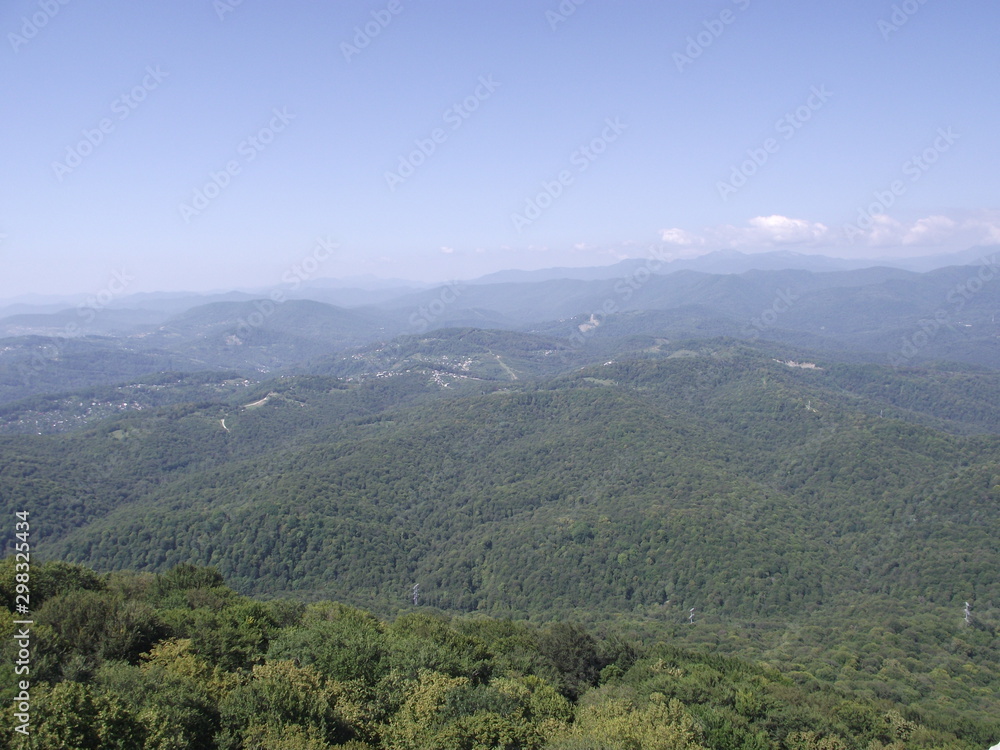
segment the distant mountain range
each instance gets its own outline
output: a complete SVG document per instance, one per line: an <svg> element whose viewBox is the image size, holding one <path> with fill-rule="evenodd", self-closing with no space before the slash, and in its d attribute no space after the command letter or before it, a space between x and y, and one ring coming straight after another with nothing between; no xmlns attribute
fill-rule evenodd
<svg viewBox="0 0 1000 750"><path fill-rule="evenodd" d="M0 403L42 393L114 383L163 370L234 370L251 373L307 372L312 362L403 336L419 336L445 328L495 329L544 335L570 350L598 356L638 351L658 340L725 336L807 348L846 361L873 361L898 367L945 361L1000 368L1000 282L1000 254L978 247L950 259L993 264L953 265L924 272L884 266L832 270L740 268L748 264L787 265L798 259L825 266L835 261L785 253L762 254L718 253L697 259L702 267L728 266L731 272L717 273L681 268L686 262L658 265L633 259L610 267L575 270L592 278L564 278L572 269L497 274L477 280L432 287L395 287L378 290L340 289L320 283L299 293L319 299L295 298L289 293L189 295L168 293L132 295L122 301L133 306L71 307L49 312L24 312L0 318Z"/></svg>
<svg viewBox="0 0 1000 750"><path fill-rule="evenodd" d="M735 274L755 270L803 270L816 272L856 270L873 267L899 268L916 272L925 272L956 265L974 265L1000 251L1000 247L974 247L958 253L908 258L880 258L848 259L816 254L805 254L788 251L768 251L749 253L733 250L718 250L694 258L666 260L651 252L648 258L628 259L609 266L585 268L553 268L530 271L510 270L486 275L467 283L478 284L533 282L560 279L595 280L617 278L635 273L640 268L647 268L658 274L667 274L685 270L716 274Z"/></svg>
<svg viewBox="0 0 1000 750"><path fill-rule="evenodd" d="M594 267L561 267L533 270L506 270L459 282L442 282L466 285L486 285L512 283L535 283L562 279L586 281L605 280L627 277L641 271L664 275L682 271L694 271L713 274L737 274L752 271L802 270L816 272L845 271L876 267L896 268L922 273L950 266L975 265L1000 253L1000 246L976 246L957 253L919 257L846 259L818 254L806 254L789 251L742 252L733 249L713 251L694 258L669 260L652 249L648 257L627 259L611 265ZM162 292L125 295L110 302L107 307L150 310L166 313L177 313L200 304L224 301L242 301L268 297L277 292L291 299L308 299L344 307L380 304L401 296L442 285L410 280L381 278L371 275L342 278L323 278L306 281L294 290L280 287L234 290L226 292ZM8 300L0 300L0 319L26 314L47 314L87 305L87 295L49 296L34 294Z"/></svg>
<svg viewBox="0 0 1000 750"><path fill-rule="evenodd" d="M940 360L1000 368L1000 284L994 283L1000 266L951 266L923 274L887 266L843 271L755 270L720 275L682 269L668 274L652 274L640 267L625 276L588 280L574 279L453 285L374 296L366 306L342 306L306 299L277 300L241 295L237 298L168 297L170 310L70 308L51 313L19 314L0 319L0 403L34 394L111 383L162 370L235 370L257 373L308 369L311 361L407 335L418 336L443 328L495 329L542 334L575 351L615 353L640 349L657 340L727 336L747 340L761 339L817 351L847 361L873 361L900 367Z"/></svg>

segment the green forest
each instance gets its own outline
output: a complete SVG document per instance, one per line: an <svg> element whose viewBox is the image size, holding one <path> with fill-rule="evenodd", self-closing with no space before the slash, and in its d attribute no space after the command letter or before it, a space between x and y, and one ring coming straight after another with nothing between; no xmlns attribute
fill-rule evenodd
<svg viewBox="0 0 1000 750"><path fill-rule="evenodd" d="M296 373L256 379L233 372L170 373L10 402L0 410L0 500L8 517L31 510L32 567L34 747L359 747L770 748L988 747L1000 740L1000 548L1000 374L971 364L902 369L841 360L760 341L631 339L622 352L569 351L544 336L453 328L322 359ZM0 583L11 608L15 563L8 559ZM8 550L15 542L13 522L0 531Z"/></svg>
<svg viewBox="0 0 1000 750"><path fill-rule="evenodd" d="M669 638L645 638L627 627L590 629L569 620L540 625L482 616L452 616L419 605L387 622L365 610L330 601L256 600L236 594L215 569L184 564L159 574L122 571L100 575L85 567L56 561L32 569L33 614L29 736L16 732L13 665L13 557L0 562L0 592L7 606L0 618L3 653L2 747L50 750L85 748L319 750L332 747L411 750L540 749L674 750L704 748L826 750L929 748L984 748L997 723L959 722L920 711L889 697L860 699L803 674L788 674Z"/></svg>

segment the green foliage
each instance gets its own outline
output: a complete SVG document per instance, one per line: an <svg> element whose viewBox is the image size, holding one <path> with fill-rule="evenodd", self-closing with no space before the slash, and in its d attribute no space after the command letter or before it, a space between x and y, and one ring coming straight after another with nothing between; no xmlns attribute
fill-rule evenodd
<svg viewBox="0 0 1000 750"><path fill-rule="evenodd" d="M46 563L30 565L30 592L32 609L37 609L52 597L82 590L99 591L103 589L104 585L99 576L89 569L77 564L72 564L59 561L53 561ZM17 568L17 558L12 556L0 559L0 599L7 608L13 610L15 605L16 573L24 568Z"/></svg>
<svg viewBox="0 0 1000 750"><path fill-rule="evenodd" d="M640 706L631 701L612 698L605 698L596 702L589 702L578 710L575 723L556 738L550 748L561 750L573 750L598 747L610 750L694 750L701 748L701 732L695 720L678 700L666 702L658 698Z"/></svg>
<svg viewBox="0 0 1000 750"><path fill-rule="evenodd" d="M541 632L538 641L539 652L550 662L559 674L562 693L571 700L575 700L590 687L596 685L601 670L604 666L598 655L596 640L580 626L566 623L554 623Z"/></svg>
<svg viewBox="0 0 1000 750"><path fill-rule="evenodd" d="M427 357L420 372L392 366L387 378L304 376L236 386L225 402L181 403L113 418L64 435L0 437L0 496L9 511L32 509L31 588L36 681L87 685L91 703L116 695L145 733L165 738L176 707L123 698L98 680L112 668L162 671L191 688L210 718L199 732L237 743L275 744L281 731L264 723L244 727L256 669L286 661L316 674L332 699L340 732L366 744L470 742L471 726L496 739L525 722L535 743L556 736L541 724L554 721L564 743L634 743L676 700L697 725L697 744L752 748L774 741L789 746L988 746L996 741L1000 671L999 443L995 410L997 374L968 368L894 371L871 365L800 367L733 341L656 344L640 356L536 380L463 380L463 346L484 378L494 344L544 372L545 351L523 336L497 337L458 331L400 342L399 363ZM540 680L561 700L586 704L588 694L626 702L598 709L589 734L574 734L554 707L548 719L503 680ZM665 639L680 647L774 664L788 675L746 677L723 662L660 654L667 666L647 676L649 643ZM328 742L327 726L313 714L288 730L298 744ZM0 618L2 690L10 691L13 618ZM16 595L16 560L0 562L0 594L10 609ZM221 730L219 707L239 689L242 701ZM452 378L446 388L428 380L445 358ZM420 709L434 718L423 730L403 720ZM398 354L365 351L380 368ZM639 722L632 735L619 709ZM252 601L245 594L301 600ZM963 622L963 602L972 603L972 620ZM100 576L77 562L116 572Z"/></svg>
<svg viewBox="0 0 1000 750"><path fill-rule="evenodd" d="M162 575L157 577L153 592L154 596L161 597L175 591L185 591L192 589L214 588L224 586L225 582L223 577L215 568L201 567L189 564L182 564L174 567Z"/></svg>
<svg viewBox="0 0 1000 750"><path fill-rule="evenodd" d="M596 635L582 625L558 622L542 626L481 617L455 619L425 611L410 613L387 623L365 611L339 603L321 602L302 607L246 599L227 588L213 572L185 566L149 580L122 573L101 577L76 569L77 581L98 581L96 589L66 587L46 601L36 617L42 652L58 643L60 664L82 664L31 674L32 748L264 749L309 750L340 746L372 750L603 749L708 748L834 750L873 750L883 748L979 750L996 727L970 718L945 722L888 699L850 696L800 672L787 677L770 668L713 652L697 653L664 642L648 644L622 631ZM146 596L125 602L142 606L143 621L159 623L159 631L145 637L148 648L130 663L118 657L140 647L122 636L123 589ZM8 701L0 715L0 737L14 737L16 702ZM891 683L905 667L902 662L881 666L882 679ZM860 664L854 652L832 651L835 663ZM965 643L979 643L986 631L970 628ZM12 614L5 611L0 631L11 633ZM197 606L176 608L178 592ZM900 636L908 630L902 620L889 625Z"/></svg>
<svg viewBox="0 0 1000 750"><path fill-rule="evenodd" d="M328 678L341 681L360 680L372 685L387 674L390 667L387 655L387 642L382 625L368 616L362 617L343 616L333 620L321 620L312 622L299 627L287 628L271 643L267 655L269 660L294 659L303 664L313 666Z"/></svg>
<svg viewBox="0 0 1000 750"><path fill-rule="evenodd" d="M423 613L412 613L397 618L387 630L388 659L390 668L403 675L412 678L423 672L428 671L457 676L462 675L478 682L489 677L488 651L481 642L452 628L447 618Z"/></svg>
<svg viewBox="0 0 1000 750"><path fill-rule="evenodd" d="M162 571L182 561L213 566L244 591L316 598L332 596L392 614L402 609L414 582L420 584L421 602L449 611L552 616L572 612L661 614L680 624L691 606L721 618L787 617L790 612L814 609L849 591L948 605L972 595L984 606L996 606L994 489L1000 448L993 437L966 438L877 416L876 404L846 392L855 373L800 370L731 346L695 356L615 363L544 383L393 409L390 384L334 389L331 382L284 380L266 391L277 395L262 407L229 415L224 433L215 414L191 413L125 420L101 440L25 443L8 464L14 486L40 510L62 506L71 494L80 515L55 522L46 550L91 564ZM66 451L121 455L95 495L55 457ZM973 402L927 418L938 423L972 425ZM880 369L879 377L905 379Z"/></svg>
<svg viewBox="0 0 1000 750"><path fill-rule="evenodd" d="M219 710L206 685L196 679L180 675L156 664L139 667L121 663L110 663L101 667L94 679L95 686L104 694L112 696L126 706L141 728L143 739L142 743L133 746L161 750L179 750L192 747L210 747L214 736L219 727Z"/></svg>
<svg viewBox="0 0 1000 750"><path fill-rule="evenodd" d="M61 648L85 655L95 654L106 660L136 661L141 653L146 651L162 632L162 627L151 608L139 602L110 597L101 592L81 590L59 595L46 601L36 614L37 622L49 627L57 634Z"/></svg>
<svg viewBox="0 0 1000 750"><path fill-rule="evenodd" d="M310 739L335 744L348 737L348 731L335 710L336 693L328 687L322 675L311 667L297 667L290 661L274 661L255 667L249 682L234 689L220 703L221 723L226 736L232 738L225 746L240 747L253 746L253 737L263 726L274 732L296 729Z"/></svg>
<svg viewBox="0 0 1000 750"><path fill-rule="evenodd" d="M193 653L203 658L209 663L227 671L246 670L263 661L272 637L278 632L279 624L270 607L263 603L251 601L237 601L217 612L202 608L190 610L179 626L175 623L175 632L191 640Z"/></svg>
<svg viewBox="0 0 1000 750"><path fill-rule="evenodd" d="M76 682L61 682L49 688L43 686L36 691L33 706L32 726L30 730L31 747L41 750L61 750L72 748L103 750L121 749L128 750L138 747L153 748L158 746L145 743L146 736L138 719L116 697L104 695Z"/></svg>

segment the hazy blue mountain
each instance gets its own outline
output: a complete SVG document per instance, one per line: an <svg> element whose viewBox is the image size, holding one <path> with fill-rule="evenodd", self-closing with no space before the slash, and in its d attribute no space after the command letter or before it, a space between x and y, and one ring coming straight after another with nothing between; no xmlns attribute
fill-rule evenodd
<svg viewBox="0 0 1000 750"><path fill-rule="evenodd" d="M302 283L302 287L309 288L346 289L372 291L377 291L399 289L418 289L433 286L433 284L411 280L381 277L371 274L335 278L333 277L325 277L308 280Z"/></svg>
<svg viewBox="0 0 1000 750"><path fill-rule="evenodd" d="M959 252L894 260L882 259L875 259L875 264L884 265L893 265L917 272L926 272L949 266L962 265L979 265L992 262L995 266L1000 260L1000 244L991 246L975 246Z"/></svg>
<svg viewBox="0 0 1000 750"><path fill-rule="evenodd" d="M306 299L341 307L362 307L383 303L408 294L418 292L425 287L412 286L402 287L394 286L385 288L369 289L358 287L342 287L336 286L326 287L320 284L303 284L300 289L288 292L288 299Z"/></svg>
<svg viewBox="0 0 1000 750"><path fill-rule="evenodd" d="M994 313L1000 304L1000 285L990 284L994 271L972 266L954 266L923 274L896 268L880 267L821 273L800 270L750 271L740 274L708 274L689 270L659 276L639 271L618 279L589 281L565 279L528 283L486 284L436 288L401 298L381 306L388 314L420 323L419 330L464 325L469 312L495 327L513 327L572 338L578 342L615 335L680 336L730 335L754 338L761 337L816 349L884 357L897 356L901 365L943 357L994 366L1000 364ZM649 313L684 310L684 315L658 316Z"/></svg>
<svg viewBox="0 0 1000 750"><path fill-rule="evenodd" d="M216 302L192 308L156 324L113 336L68 337L58 325L53 336L24 336L2 339L0 346L0 403L46 393L60 393L87 386L120 384L140 376L166 371L238 370L247 374L270 372L388 335L384 322L376 314L345 310L313 301L290 300L281 304L265 299L241 302ZM109 321L121 311L106 310ZM134 312L124 311L125 320L133 320ZM60 324L64 318L43 316Z"/></svg>
<svg viewBox="0 0 1000 750"><path fill-rule="evenodd" d="M162 311L139 309L102 308L82 306L71 309L65 309L50 313L26 313L0 318L0 338L23 336L34 336L69 337L83 335L125 335L164 321L170 316Z"/></svg>
<svg viewBox="0 0 1000 750"><path fill-rule="evenodd" d="M192 358L180 353L151 348L136 348L127 340L109 337L55 338L30 336L6 339L0 342L0 403L5 403L40 394L64 393L85 387L128 382L138 377L165 371L180 371L191 372L206 368Z"/></svg>
<svg viewBox="0 0 1000 750"><path fill-rule="evenodd" d="M766 340L819 351L846 361L876 361L900 367L940 360L1000 367L1000 332L995 317L1000 304L998 267L953 266L922 273L887 267L820 272L792 269L713 274L685 269L661 276L640 265L625 275L609 279L559 279L536 282L480 284L455 283L397 295L396 291L363 293L366 305L347 307L300 299L243 299L188 305L203 298L150 295L136 300L148 306L97 310L64 309L56 313L12 316L0 322L7 346L0 346L0 371L23 370L25 359L44 359L46 374L43 378L8 377L2 398L9 400L49 391L120 382L121 378L161 369L184 370L226 369L252 374L299 367L320 357L387 342L400 335L420 336L439 329L470 328L533 332L560 339L565 346L586 351L588 358L655 347L658 340L725 336ZM73 357L48 356L39 352L64 350L73 333L89 340L71 347ZM111 351L116 367L82 360ZM183 308L174 314L156 308L159 303Z"/></svg>
<svg viewBox="0 0 1000 750"><path fill-rule="evenodd" d="M648 258L629 259L602 267L558 267L528 271L510 270L488 274L465 283L471 284L532 283L562 279L592 281L618 278L630 275L642 268L646 268L658 274L668 274L680 271L695 271L714 274L737 274L749 271L767 271L800 270L815 272L846 271L879 266L924 272L955 265L975 264L1000 252L1000 246L989 247L981 246L954 253L921 257L891 258L884 257L864 258L839 258L816 253L800 253L792 251L770 251L746 252L730 249L717 250L692 258L668 260L657 256L651 251Z"/></svg>
<svg viewBox="0 0 1000 750"><path fill-rule="evenodd" d="M265 370L283 367L348 346L365 343L385 332L385 322L374 313L340 308L309 300L290 300L278 303L267 298L243 302L217 302L193 308L171 318L147 334L144 344L184 353L211 367L227 368L238 367Z"/></svg>

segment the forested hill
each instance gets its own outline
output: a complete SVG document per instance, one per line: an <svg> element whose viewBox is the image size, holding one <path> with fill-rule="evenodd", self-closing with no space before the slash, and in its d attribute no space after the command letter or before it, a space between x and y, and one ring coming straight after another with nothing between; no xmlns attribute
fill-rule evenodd
<svg viewBox="0 0 1000 750"><path fill-rule="evenodd" d="M915 371L776 357L766 348L726 341L659 344L640 356L547 376L525 372L549 350L522 346L521 361L495 340L473 337L468 360L454 358L465 333L401 346L397 368L385 350L348 379L303 375L264 382L224 381L214 398L202 382L179 382L206 400L132 411L61 434L0 437L0 479L8 511L30 508L39 528L35 550L44 558L81 562L103 569L162 571L182 562L213 565L242 593L338 600L388 615L408 611L417 584L421 603L447 611L547 620L568 615L593 623L627 619L644 632L675 631L687 641L793 666L815 679L817 673L859 696L893 698L929 709L945 695L964 720L999 708L996 685L1000 466L995 373L964 368ZM974 626L961 621L965 600L973 605ZM877 688L878 676L892 673L891 688Z"/></svg>
<svg viewBox="0 0 1000 750"><path fill-rule="evenodd" d="M129 296L107 310L81 308L0 318L0 404L31 396L116 384L162 371L239 370L244 374L301 372L318 359L321 373L331 354L353 356L359 347L391 345L395 337L420 336L444 328L487 328L546 335L550 350L572 349L572 362L597 356L633 353L641 341L727 336L804 347L846 361L870 361L902 367L944 360L994 368L1000 367L1000 332L995 313L1000 303L1000 286L993 283L1000 260L985 250L975 265L948 267L923 274L883 267L819 273L801 270L750 270L743 273L653 272L657 264L631 263L619 268L620 277L567 278L501 283L456 283L432 289L348 295L347 299L320 294L321 300L221 295L169 300Z"/></svg>
<svg viewBox="0 0 1000 750"><path fill-rule="evenodd" d="M57 750L98 747L104 750L247 750L251 748L385 750L582 750L586 749L699 750L709 748L805 750L983 750L999 727L985 715L966 721L946 712L940 716L885 698L857 698L801 674L784 675L773 669L660 639L644 639L625 627L594 631L566 621L541 626L482 617L448 617L421 607L386 623L366 611L331 602L258 601L237 595L214 570L184 564L156 576L125 571L100 576L85 568L58 562L33 566L33 613L29 724L18 716L15 700L14 559L0 561L0 655L0 747ZM30 740L13 731L26 726Z"/></svg>
<svg viewBox="0 0 1000 750"><path fill-rule="evenodd" d="M934 411L904 376L780 362L740 347L707 347L663 359L616 362L541 381L434 381L438 373L405 373L355 385L315 378L284 379L261 393L243 393L244 404L183 405L111 419L88 432L3 441L6 485L40 513L50 513L43 552L104 567L160 568L188 560L217 565L241 590L338 597L391 610L415 581L449 609L526 613L581 607L612 612L662 606L667 599L724 615L778 614L791 604L819 605L849 591L901 593L948 604L955 596L996 601L995 554L998 440L992 436L961 437L913 422L971 429L990 419L989 409L974 417L975 402L934 398ZM948 374L936 386L951 393L985 379ZM864 394L877 389L878 376L885 378L879 400Z"/></svg>

